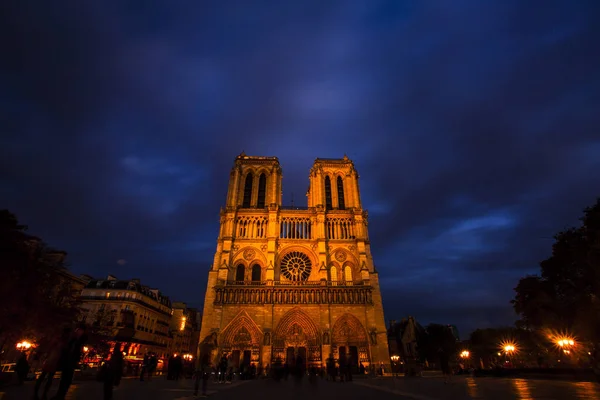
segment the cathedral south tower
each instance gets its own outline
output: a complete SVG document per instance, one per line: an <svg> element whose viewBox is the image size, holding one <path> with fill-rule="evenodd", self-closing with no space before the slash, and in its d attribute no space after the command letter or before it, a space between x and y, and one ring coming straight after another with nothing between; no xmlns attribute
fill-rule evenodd
<svg viewBox="0 0 600 400"><path fill-rule="evenodd" d="M226 204L220 214L220 227L215 256L209 273L200 339L200 357L215 364L225 354L235 367L253 364L260 369L280 363L304 363L306 367L324 367L328 358L348 363L354 368L384 365L389 365L388 343L378 276L372 260L367 225L367 212L362 207L357 172L351 159L316 159L310 171L307 207L287 207L282 204L282 171L277 157L251 157L243 153L236 157L230 176Z"/></svg>

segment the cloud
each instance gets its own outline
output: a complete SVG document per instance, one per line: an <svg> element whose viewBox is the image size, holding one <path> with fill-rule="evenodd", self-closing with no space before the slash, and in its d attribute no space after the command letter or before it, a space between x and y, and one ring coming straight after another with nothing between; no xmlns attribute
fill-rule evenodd
<svg viewBox="0 0 600 400"><path fill-rule="evenodd" d="M582 210L598 196L598 95L600 88L596 2L545 2L543 9L529 2L405 2L401 1L269 3L225 2L164 2L136 8L121 2L41 4L12 0L0 12L0 43L5 51L0 67L0 115L2 129L0 199L38 234L54 246L67 250L75 271L104 277L115 260L127 260L127 272L177 298L200 306L207 272L214 255L220 208L224 203L232 160L238 153L279 156L284 172L284 202L302 203L313 158L350 156L359 170L363 204L370 212L370 240L383 287L386 316L396 319L411 313L423 321L456 322L463 333L481 325L511 323L515 317L508 303L519 276L536 271L538 262L549 255L552 234L576 222Z"/></svg>

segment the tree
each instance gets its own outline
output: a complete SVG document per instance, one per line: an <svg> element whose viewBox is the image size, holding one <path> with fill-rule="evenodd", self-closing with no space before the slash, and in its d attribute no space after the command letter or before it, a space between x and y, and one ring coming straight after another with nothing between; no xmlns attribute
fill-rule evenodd
<svg viewBox="0 0 600 400"><path fill-rule="evenodd" d="M535 331L512 327L504 327L502 328L496 328L478 329L472 332L469 339L470 345L471 358L473 363L478 364L480 359L488 365L493 361L503 357L503 346L507 344L512 344L517 348L513 358L530 361L535 361L541 356L545 356L547 353L544 339L539 336ZM501 356L497 355L501 352Z"/></svg>
<svg viewBox="0 0 600 400"><path fill-rule="evenodd" d="M556 332L568 332L575 335L579 340L599 344L600 338L600 197L594 205L585 209L581 227L568 229L557 234L552 249L552 255L540 263L541 274L522 278L515 289L516 295L512 303L515 310L522 318L517 324L526 328Z"/></svg>
<svg viewBox="0 0 600 400"><path fill-rule="evenodd" d="M61 271L65 271L64 260L66 253L49 248L40 238L26 234L27 226L20 224L16 216L7 210L0 210L0 291L0 349L6 343L25 338L41 340L46 336L58 336L64 325L72 323L75 319L78 311L72 287L62 277Z"/></svg>
<svg viewBox="0 0 600 400"><path fill-rule="evenodd" d="M438 324L429 324L425 329L425 333L418 338L419 355L422 360L437 361L439 357L439 353L440 349L452 357L456 354L458 347L457 340L449 326Z"/></svg>

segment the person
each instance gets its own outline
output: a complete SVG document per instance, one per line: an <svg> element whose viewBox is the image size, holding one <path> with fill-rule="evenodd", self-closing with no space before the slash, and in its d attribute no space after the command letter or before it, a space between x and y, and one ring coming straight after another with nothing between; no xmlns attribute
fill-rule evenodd
<svg viewBox="0 0 600 400"><path fill-rule="evenodd" d="M149 369L150 357L149 353L146 353L143 358L140 374L140 381L144 381L144 377Z"/></svg>
<svg viewBox="0 0 600 400"><path fill-rule="evenodd" d="M147 377L150 381L152 376L156 370L158 363L158 359L156 354L154 353L150 353L148 369L148 375Z"/></svg>
<svg viewBox="0 0 600 400"><path fill-rule="evenodd" d="M195 383L194 388L194 396L198 396L199 387L200 385L200 381L202 382L201 393L200 397L207 397L207 387L208 381L210 377L211 371L212 370L211 366L205 358L201 363L200 367L195 371L194 376Z"/></svg>
<svg viewBox="0 0 600 400"><path fill-rule="evenodd" d="M438 354L440 362L440 366L443 374L445 378L443 383L447 383L450 381L452 373L451 368L450 370L449 358L448 354L442 349L440 348L438 352Z"/></svg>
<svg viewBox="0 0 600 400"><path fill-rule="evenodd" d="M52 384L54 376L59 367L59 363L61 359L61 356L65 350L70 338L71 332L71 328L65 328L61 336L52 342L50 349L42 367L42 371L35 384L34 391L34 400L37 400L39 395L39 390L45 378L47 383L45 384L41 399L46 400L48 392Z"/></svg>
<svg viewBox="0 0 600 400"><path fill-rule="evenodd" d="M22 385L27 377L28 371L29 373L30 366L27 360L27 354L24 352L22 352L20 357L17 361L16 365L15 366L15 370L18 380L19 385Z"/></svg>
<svg viewBox="0 0 600 400"><path fill-rule="evenodd" d="M223 353L220 361L219 368L219 383L224 383L225 381L227 370L228 363L227 354Z"/></svg>
<svg viewBox="0 0 600 400"><path fill-rule="evenodd" d="M62 372L58 390L52 400L64 400L67 393L71 385L76 367L78 366L82 353L82 348L87 339L86 328L85 324L79 324L75 330L73 335L63 352L59 364Z"/></svg>
<svg viewBox="0 0 600 400"><path fill-rule="evenodd" d="M122 352L121 351L121 343L117 342L115 346L108 362L103 365L104 371L103 378L104 400L112 400L113 396L113 387L118 387L122 378L124 361Z"/></svg>

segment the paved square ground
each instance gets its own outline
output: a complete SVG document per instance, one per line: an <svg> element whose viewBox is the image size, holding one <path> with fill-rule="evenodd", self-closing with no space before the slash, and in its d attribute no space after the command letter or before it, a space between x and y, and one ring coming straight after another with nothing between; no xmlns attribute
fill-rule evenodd
<svg viewBox="0 0 600 400"><path fill-rule="evenodd" d="M319 379L312 385L306 378L299 382L292 379L278 382L270 380L238 381L231 384L217 384L210 381L208 389L209 398L216 400L236 399L249 400L368 400L372 399L385 400L467 400L478 399L501 400L523 399L566 400L600 400L600 385L596 383L540 380L455 377L451 383L445 384L442 378L401 378L356 379L351 383L329 382ZM135 379L123 379L121 386L114 392L114 400L142 399L147 400L193 400L193 384L192 380L168 381L161 377L148 381L141 382ZM68 400L103 400L102 384L94 381L74 383L68 396ZM0 395L0 400L31 400L33 392L33 382L29 382L22 386L5 388ZM56 379L51 395L58 385Z"/></svg>

